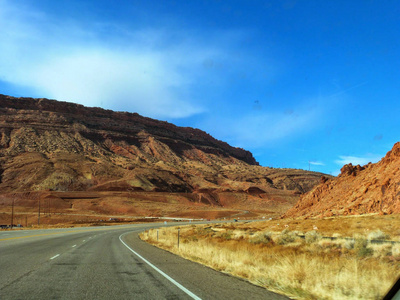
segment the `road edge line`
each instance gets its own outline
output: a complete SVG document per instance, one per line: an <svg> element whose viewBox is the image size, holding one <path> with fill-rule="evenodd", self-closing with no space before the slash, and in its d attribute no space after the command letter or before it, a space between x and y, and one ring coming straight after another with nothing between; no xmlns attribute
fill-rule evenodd
<svg viewBox="0 0 400 300"><path fill-rule="evenodd" d="M155 266L139 254L132 249L122 240L122 236L126 234L128 233L126 233L119 235L119 239L124 246L128 248L131 252L137 256L151 267L156 271L163 276L172 283L184 292L191 297L196 300L202 300L202 299L187 289L179 283L162 271Z"/></svg>

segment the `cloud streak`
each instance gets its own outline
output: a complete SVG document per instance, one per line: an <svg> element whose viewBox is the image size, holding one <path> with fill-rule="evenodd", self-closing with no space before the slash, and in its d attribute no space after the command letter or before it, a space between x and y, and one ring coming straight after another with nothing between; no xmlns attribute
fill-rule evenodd
<svg viewBox="0 0 400 300"><path fill-rule="evenodd" d="M285 111L253 110L249 112L244 112L232 118L219 118L219 116L212 116L208 123L202 124L202 128L209 128L218 136L224 136L232 145L254 149L271 146L276 143L280 143L285 140L292 140L298 137L306 135L319 126L323 122L322 117L324 114L324 110L322 106L317 104L324 99L313 100L305 101L299 104L289 112ZM215 123L219 124L218 128L212 127Z"/></svg>
<svg viewBox="0 0 400 300"><path fill-rule="evenodd" d="M240 98L274 79L279 72L264 52L262 57L248 53L242 44L249 32L237 30L215 30L211 32L192 32L188 29L152 28L131 27L120 24L95 23L82 20L66 20L61 17L55 17L13 1L0 0L0 80L22 87L34 97L44 97L121 111L137 112L148 117L175 121L179 118L199 117L196 126L233 145L253 150L294 139L312 132L324 122L323 117L332 101L331 97L301 100L291 99L292 106L280 110L274 102L266 109L259 103L251 109ZM230 95L234 106L240 100L241 104L230 110ZM229 94L236 89L242 94ZM260 100L263 104L273 100ZM194 126L194 121L186 125Z"/></svg>
<svg viewBox="0 0 400 300"><path fill-rule="evenodd" d="M215 81L219 81L217 72L209 73L204 66L204 62L229 59L229 51L217 41L221 40L235 42L232 33L226 32L214 37L210 45L198 38L193 38L189 32L179 31L174 32L175 38L171 40L171 33L164 30L136 28L132 30L117 26L104 26L107 30L98 32L92 27L102 27L102 24L88 24L55 19L43 12L5 0L0 0L0 53L0 80L32 89L34 95L75 102L90 106L101 106L109 109L135 111L153 118L185 118L204 112L208 108L197 102L193 91L198 81L214 76Z"/></svg>
<svg viewBox="0 0 400 300"><path fill-rule="evenodd" d="M383 156L371 155L368 155L364 156L339 156L339 159L335 160L335 163L339 165L343 165L351 163L354 165L361 165L361 166L369 163L370 162L375 163L379 161L382 157Z"/></svg>
<svg viewBox="0 0 400 300"><path fill-rule="evenodd" d="M339 158L334 161L335 164L340 166L341 167L345 165L350 163L353 165L360 165L362 166L368 164L369 162L374 163L380 161L383 156L381 155L377 155L367 154L369 155L359 156L344 156L346 155L339 156ZM336 170L332 172L332 175L336 176L340 174L341 173L340 169L336 169Z"/></svg>

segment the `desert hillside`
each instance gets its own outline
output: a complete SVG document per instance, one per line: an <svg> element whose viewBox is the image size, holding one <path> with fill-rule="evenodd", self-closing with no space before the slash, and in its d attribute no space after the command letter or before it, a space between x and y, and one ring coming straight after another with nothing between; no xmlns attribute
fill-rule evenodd
<svg viewBox="0 0 400 300"><path fill-rule="evenodd" d="M45 99L21 98L0 95L0 188L3 206L11 196L22 202L23 198L38 199L52 199L61 206L78 207L72 202L78 199L98 199L87 204L84 209L95 212L109 210L110 203L118 196L124 199L146 199L157 203L196 204L229 208L283 212L296 202L299 195L310 190L318 182L323 174L301 170L260 167L250 152L227 144L198 129L176 126L170 123L143 117L135 113L116 112L99 108L90 108L76 104ZM177 199L169 201L168 193L179 193ZM132 202L127 207L120 212L132 212ZM144 210L141 214L147 214L150 210Z"/></svg>
<svg viewBox="0 0 400 300"><path fill-rule="evenodd" d="M329 179L325 178L321 179L321 183L308 193L301 196L297 204L285 214L286 217L313 216L352 215L371 213L387 214L400 213L400 143L396 143L392 149L379 162L374 164L370 163L364 166L348 164L341 169L341 174L336 178Z"/></svg>

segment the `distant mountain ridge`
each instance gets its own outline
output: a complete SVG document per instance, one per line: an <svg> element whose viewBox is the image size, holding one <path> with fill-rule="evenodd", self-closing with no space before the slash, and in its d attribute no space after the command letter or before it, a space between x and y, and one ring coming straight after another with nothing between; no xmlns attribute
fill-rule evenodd
<svg viewBox="0 0 400 300"><path fill-rule="evenodd" d="M136 113L116 112L99 108L90 108L71 103L45 99L21 98L0 95L0 191L4 193L41 191L54 192L147 192L182 193L188 201L226 207L233 204L242 208L255 207L273 209L275 204L287 210L295 201L299 195L311 189L320 179L323 174L301 170L287 169L276 169L259 166L250 152L242 149L233 147L212 137L203 131L187 127L179 127L169 123L140 116Z"/></svg>

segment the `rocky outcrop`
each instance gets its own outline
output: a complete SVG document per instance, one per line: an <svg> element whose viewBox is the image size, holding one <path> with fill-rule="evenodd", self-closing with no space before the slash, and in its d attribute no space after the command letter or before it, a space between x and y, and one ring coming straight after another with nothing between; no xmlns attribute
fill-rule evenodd
<svg viewBox="0 0 400 300"><path fill-rule="evenodd" d="M328 180L325 178L321 180L320 184L306 194L302 195L297 204L284 215L285 217L314 216L351 215L373 213L387 214L400 213L400 143L396 143L391 151L390 150L381 161L375 164L370 163L364 166L348 164L343 167L339 176Z"/></svg>

